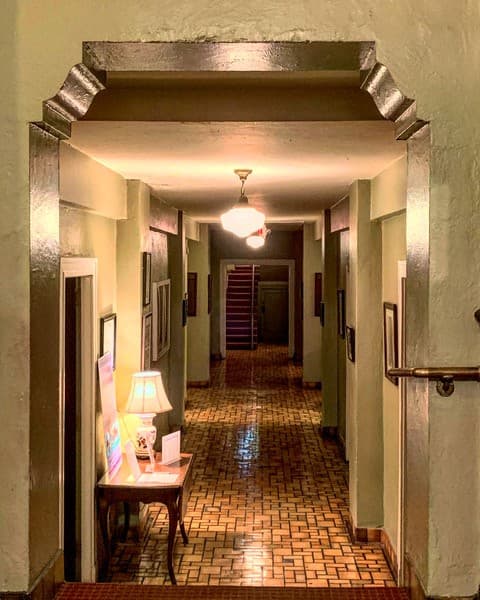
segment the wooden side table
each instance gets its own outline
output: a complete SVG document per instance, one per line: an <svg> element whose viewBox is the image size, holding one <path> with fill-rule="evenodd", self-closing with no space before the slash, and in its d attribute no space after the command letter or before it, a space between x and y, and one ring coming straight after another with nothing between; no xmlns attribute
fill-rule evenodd
<svg viewBox="0 0 480 600"><path fill-rule="evenodd" d="M146 483L134 481L125 456L119 471L112 479L106 473L96 485L96 493L98 516L106 553L107 561L110 557L110 537L108 523L109 508L113 504L120 502L126 503L137 502L145 503L158 502L167 506L169 522L167 556L168 571L172 584L177 584L173 568L173 550L177 525L179 525L184 544L188 544L188 538L184 525L184 517L190 489L192 474L193 454L181 454L181 459L169 465L162 465L157 461L155 468L155 473L173 473L177 475L176 481L169 483ZM138 461L143 474L149 461ZM128 528L128 517L129 513L127 508L125 516L125 527Z"/></svg>

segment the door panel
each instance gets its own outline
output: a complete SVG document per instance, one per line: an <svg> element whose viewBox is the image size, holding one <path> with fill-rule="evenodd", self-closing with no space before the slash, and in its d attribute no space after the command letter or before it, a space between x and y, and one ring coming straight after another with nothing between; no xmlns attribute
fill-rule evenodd
<svg viewBox="0 0 480 600"><path fill-rule="evenodd" d="M264 343L281 344L288 343L288 285L271 287L265 286L261 286L259 291L260 323L260 333L261 339Z"/></svg>

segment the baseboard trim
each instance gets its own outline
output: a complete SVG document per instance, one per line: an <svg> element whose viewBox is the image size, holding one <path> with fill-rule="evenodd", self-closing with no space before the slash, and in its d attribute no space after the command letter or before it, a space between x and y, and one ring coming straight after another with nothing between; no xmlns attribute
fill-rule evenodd
<svg viewBox="0 0 480 600"><path fill-rule="evenodd" d="M29 591L19 592L0 592L0 600L49 600L53 599L58 591L60 586L64 581L64 568L63 551L59 549L42 571L32 585Z"/></svg>
<svg viewBox="0 0 480 600"><path fill-rule="evenodd" d="M337 440L338 438L338 427L336 426L322 426L320 429L320 433L322 437L322 438L333 439Z"/></svg>
<svg viewBox="0 0 480 600"><path fill-rule="evenodd" d="M383 530L379 528L355 527L352 516L349 513L349 517L346 523L349 534L353 543L382 543L382 534Z"/></svg>
<svg viewBox="0 0 480 600"><path fill-rule="evenodd" d="M187 388L208 388L210 385L210 381L208 378L207 380L195 381L187 381Z"/></svg>
<svg viewBox="0 0 480 600"><path fill-rule="evenodd" d="M306 389L322 389L322 386L321 381L303 381L302 384L303 388Z"/></svg>
<svg viewBox="0 0 480 600"><path fill-rule="evenodd" d="M381 544L382 544L385 557L393 576L398 585L398 558L394 547L388 535L383 528L381 531Z"/></svg>

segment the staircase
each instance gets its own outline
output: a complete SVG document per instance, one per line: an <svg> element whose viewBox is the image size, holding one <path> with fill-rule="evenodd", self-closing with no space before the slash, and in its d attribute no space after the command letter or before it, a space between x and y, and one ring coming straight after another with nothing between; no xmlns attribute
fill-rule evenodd
<svg viewBox="0 0 480 600"><path fill-rule="evenodd" d="M259 269L257 265L236 265L234 269L228 272L228 277L226 297L226 349L256 349L258 342L258 291Z"/></svg>

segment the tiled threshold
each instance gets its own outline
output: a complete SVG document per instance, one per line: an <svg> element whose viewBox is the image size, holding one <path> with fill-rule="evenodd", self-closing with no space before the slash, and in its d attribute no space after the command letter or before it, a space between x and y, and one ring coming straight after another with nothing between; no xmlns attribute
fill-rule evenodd
<svg viewBox="0 0 480 600"><path fill-rule="evenodd" d="M408 595L405 589L399 588L351 588L347 589L321 588L314 588L299 590L294 588L217 586L164 586L107 584L64 584L57 595L56 600L178 600L300 600L408 600Z"/></svg>

